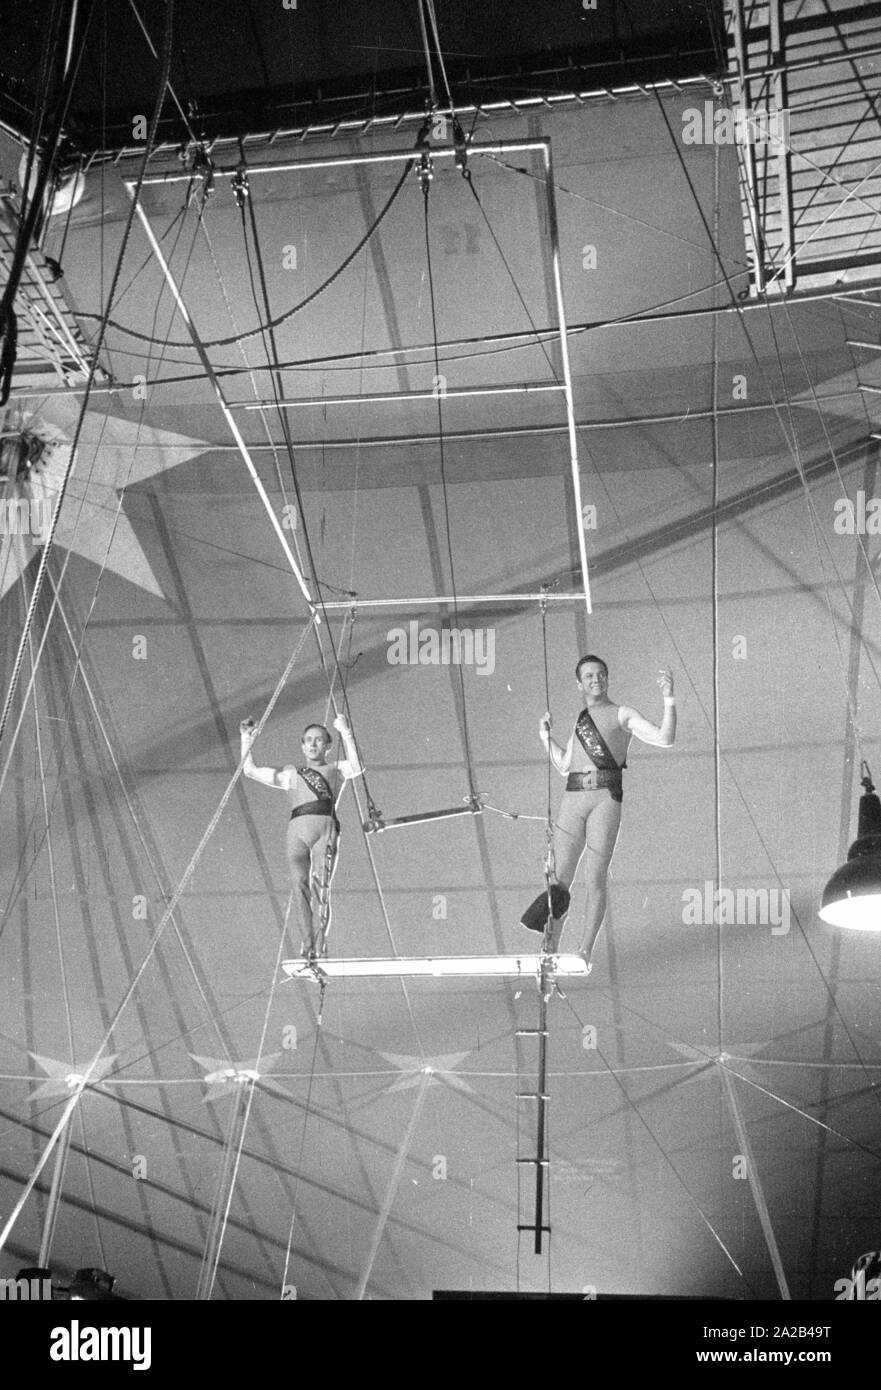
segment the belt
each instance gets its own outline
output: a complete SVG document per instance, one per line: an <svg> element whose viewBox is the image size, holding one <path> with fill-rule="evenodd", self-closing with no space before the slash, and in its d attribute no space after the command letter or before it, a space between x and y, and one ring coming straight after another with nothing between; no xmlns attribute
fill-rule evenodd
<svg viewBox="0 0 881 1390"><path fill-rule="evenodd" d="M291 819L307 815L327 816L332 818L338 831L339 823L335 813L333 801L325 799L305 803L294 808L291 812Z"/></svg>
<svg viewBox="0 0 881 1390"><path fill-rule="evenodd" d="M621 791L622 787L622 779L621 768L615 769L592 769L568 774L565 791L572 791L606 789Z"/></svg>

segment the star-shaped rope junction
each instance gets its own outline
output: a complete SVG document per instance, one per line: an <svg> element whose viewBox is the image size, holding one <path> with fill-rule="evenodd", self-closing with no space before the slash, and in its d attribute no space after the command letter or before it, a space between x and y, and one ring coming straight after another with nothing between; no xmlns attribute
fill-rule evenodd
<svg viewBox="0 0 881 1390"><path fill-rule="evenodd" d="M87 412L81 433L76 463L68 484L53 544L108 568L161 599L165 596L119 500L122 490L194 458L212 447L205 441L110 416ZM60 400L51 407L52 419L34 415L17 422L14 428L38 437L45 444L43 455L21 478L0 478L0 599L16 584L23 571L46 542L50 521L69 460L79 402ZM4 432L14 429L7 418Z"/></svg>
<svg viewBox="0 0 881 1390"><path fill-rule="evenodd" d="M268 1078L271 1065L282 1055L278 1053L261 1059L259 1058L236 1064L227 1059L210 1058L190 1053L191 1058L204 1070L203 1080L208 1087L203 1099L205 1103L234 1095L238 1088L251 1084L260 1084L261 1088L286 1100L290 1100L290 1091Z"/></svg>
<svg viewBox="0 0 881 1390"><path fill-rule="evenodd" d="M100 1082L113 1066L116 1060L116 1055L104 1057L88 1066L77 1066L77 1064L53 1059L31 1052L29 1054L48 1075L49 1079L45 1081L32 1093L31 1100L49 1098L68 1097L76 1091L82 1091L86 1085L90 1086Z"/></svg>
<svg viewBox="0 0 881 1390"><path fill-rule="evenodd" d="M716 1066L726 1066L728 1062L733 1062L738 1067L751 1067L750 1055L766 1050L773 1044L769 1041L731 1045L731 1051L718 1052L698 1049L692 1046L673 1039L667 1039L667 1045L686 1060L695 1063L695 1070L679 1078L676 1082L677 1087L681 1088L704 1078L709 1068Z"/></svg>
<svg viewBox="0 0 881 1390"><path fill-rule="evenodd" d="M459 1077L454 1074L454 1070L471 1052L465 1052L446 1054L430 1058L381 1052L380 1055L401 1071L402 1076L388 1088L389 1093L406 1089L423 1084L441 1083L473 1095L473 1089Z"/></svg>

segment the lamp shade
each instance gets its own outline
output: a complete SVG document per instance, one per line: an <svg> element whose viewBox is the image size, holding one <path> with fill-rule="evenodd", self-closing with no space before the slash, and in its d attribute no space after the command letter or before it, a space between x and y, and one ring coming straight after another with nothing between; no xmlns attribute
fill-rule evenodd
<svg viewBox="0 0 881 1390"><path fill-rule="evenodd" d="M865 792L860 799L858 837L849 849L847 862L833 873L824 890L819 914L821 919L832 925L850 929L881 932L881 802L873 789Z"/></svg>

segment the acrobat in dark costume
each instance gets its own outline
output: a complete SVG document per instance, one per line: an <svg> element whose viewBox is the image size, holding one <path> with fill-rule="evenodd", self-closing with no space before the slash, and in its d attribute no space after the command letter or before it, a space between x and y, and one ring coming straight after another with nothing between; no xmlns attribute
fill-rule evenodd
<svg viewBox="0 0 881 1390"><path fill-rule="evenodd" d="M340 832L336 803L345 781L358 775L362 771L355 744L346 720L339 715L333 722L342 739L348 757L335 763L326 759L333 738L322 724L310 724L304 732L302 746L304 761L300 766L288 765L280 769L256 766L251 755L254 721L245 719L240 726L244 774L252 779L287 792L292 807L286 838L286 854L293 893L293 907L300 934L302 955L315 959L326 954L331 909L330 890L336 863Z"/></svg>
<svg viewBox="0 0 881 1390"><path fill-rule="evenodd" d="M565 750L550 737L551 717L547 712L540 724L540 736L557 771L568 778L554 827L545 888L521 917L522 926L545 935L545 949L555 952L570 903L570 890L583 854L587 853L586 869L588 893L585 935L579 951L588 962L605 913L608 873L620 825L623 794L623 770L631 737L662 747L672 747L677 727L672 673L662 668L658 680L664 699L664 717L657 727L629 706L614 704L607 695L608 670L603 659L588 654L577 663L576 681L585 703Z"/></svg>

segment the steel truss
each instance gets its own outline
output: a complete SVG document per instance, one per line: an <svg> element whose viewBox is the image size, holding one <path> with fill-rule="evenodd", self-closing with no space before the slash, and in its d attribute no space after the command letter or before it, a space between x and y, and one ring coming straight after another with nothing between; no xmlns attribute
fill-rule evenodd
<svg viewBox="0 0 881 1390"><path fill-rule="evenodd" d="M736 139L745 233L751 264L752 295L791 294L799 283L812 287L841 284L843 272L865 278L881 266L879 241L881 146L874 131L877 79L857 68L860 60L878 58L878 46L848 42L866 36L865 24L881 14L876 4L837 9L827 5L822 13L787 17L785 0L724 0L728 40L728 76L717 90L744 119L739 128L750 136ZM808 69L821 71L822 95L805 83L802 76Z"/></svg>

